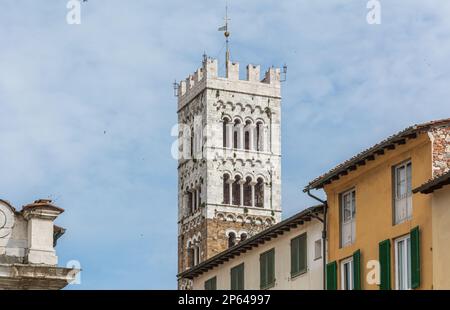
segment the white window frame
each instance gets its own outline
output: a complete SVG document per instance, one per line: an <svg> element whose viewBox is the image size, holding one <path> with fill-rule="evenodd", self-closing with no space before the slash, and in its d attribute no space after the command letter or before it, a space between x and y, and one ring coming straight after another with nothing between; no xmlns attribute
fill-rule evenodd
<svg viewBox="0 0 450 310"><path fill-rule="evenodd" d="M353 257L351 257L341 261L340 265L341 275L341 290L353 290L354 288L354 278L353 280L354 268ZM349 283L350 287L347 289L345 289L345 265L349 265Z"/></svg>
<svg viewBox="0 0 450 310"><path fill-rule="evenodd" d="M410 290L412 285L411 274L411 239L409 234L399 238L394 241L395 247L395 281L396 289L399 290L403 289L404 290ZM400 288L400 271L402 271L403 281L407 282L409 280L408 286L405 288ZM401 242L403 242L401 246L403 247L403 253L407 254L403 256L401 263L399 258L400 253L399 252L399 247ZM400 262L403 266L399 266ZM409 242L409 247L407 246Z"/></svg>
<svg viewBox="0 0 450 310"><path fill-rule="evenodd" d="M410 160L397 165L394 168L394 212L394 223L399 224L404 222L412 218L412 164ZM400 190L401 186L399 186L400 182L400 169L404 169L405 173L404 178L404 193L400 195ZM408 170L408 166L410 167Z"/></svg>
<svg viewBox="0 0 450 310"><path fill-rule="evenodd" d="M341 247L345 247L354 243L356 234L356 225L355 221L356 213L356 190L357 189L353 188L349 190L340 194L340 207L341 221L340 225ZM351 211L351 217L349 221L345 221L345 216L344 212L345 208L345 197L348 195L352 195L353 192L353 197L351 197L350 203L353 203ZM348 230L350 234L350 241L346 241L346 235L344 235Z"/></svg>

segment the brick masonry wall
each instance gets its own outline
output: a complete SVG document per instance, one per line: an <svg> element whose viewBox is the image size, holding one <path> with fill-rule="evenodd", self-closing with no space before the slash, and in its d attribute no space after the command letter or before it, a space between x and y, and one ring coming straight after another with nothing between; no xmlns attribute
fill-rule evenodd
<svg viewBox="0 0 450 310"><path fill-rule="evenodd" d="M438 176L450 170L450 127L444 127L438 128L433 129L430 133L433 138L433 168L432 166L433 172L433 177Z"/></svg>
<svg viewBox="0 0 450 310"><path fill-rule="evenodd" d="M232 230L238 233L241 231L244 231L248 233L248 238L260 232L268 227L263 224L258 225L254 224L234 222L223 221L218 219L208 219L207 230L207 258L213 257L223 251L228 250L228 238L226 234L227 230ZM236 241L239 242L239 239Z"/></svg>

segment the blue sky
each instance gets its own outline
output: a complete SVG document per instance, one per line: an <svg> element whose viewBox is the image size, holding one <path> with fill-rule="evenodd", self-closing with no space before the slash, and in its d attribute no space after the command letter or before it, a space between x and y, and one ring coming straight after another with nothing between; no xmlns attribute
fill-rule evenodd
<svg viewBox="0 0 450 310"><path fill-rule="evenodd" d="M137 0L90 0L82 5L82 25L67 25L65 0L1 0L0 21L0 198L11 201L17 208L38 198L50 197L66 211L57 222L68 229L57 246L61 266L72 260L79 260L83 269L81 283L68 289L176 289L177 207L177 164L169 152L173 140L169 131L176 122L176 105L171 82L184 78L200 66L202 53L223 59L223 35L216 30L222 23L225 1ZM244 67L248 62L264 66L289 64L288 80L283 84L282 125L283 207L285 218L313 203L300 189L310 180L364 148L409 125L434 119L450 117L450 62L450 2L443 0L382 0L382 25L366 24L366 0L284 0L230 0L232 43L232 58Z"/></svg>

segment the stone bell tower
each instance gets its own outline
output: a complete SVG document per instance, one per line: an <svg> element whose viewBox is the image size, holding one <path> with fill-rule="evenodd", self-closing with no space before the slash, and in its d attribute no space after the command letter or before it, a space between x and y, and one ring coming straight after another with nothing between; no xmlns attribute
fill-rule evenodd
<svg viewBox="0 0 450 310"><path fill-rule="evenodd" d="M184 271L246 239L281 220L281 137L280 133L281 105L280 68L269 68L261 80L260 75L260 66L247 65L245 80L240 78L238 63L228 61L226 68L226 77L218 76L218 61L204 56L202 67L184 81L177 83L179 138L178 188L178 272Z"/></svg>

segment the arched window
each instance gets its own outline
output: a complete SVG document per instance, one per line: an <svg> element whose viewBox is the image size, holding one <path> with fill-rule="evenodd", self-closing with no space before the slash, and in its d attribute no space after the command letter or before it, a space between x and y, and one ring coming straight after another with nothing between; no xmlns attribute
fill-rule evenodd
<svg viewBox="0 0 450 310"><path fill-rule="evenodd" d="M252 134L250 124L251 126L251 122L249 121L247 121L244 135L244 149L246 150L250 150L251 146L250 135Z"/></svg>
<svg viewBox="0 0 450 310"><path fill-rule="evenodd" d="M241 177L236 175L234 183L232 185L232 204L235 205L241 205L241 183L240 185Z"/></svg>
<svg viewBox="0 0 450 310"><path fill-rule="evenodd" d="M194 265L195 264L194 259L194 250L193 246L191 242L188 243L187 253L188 267L192 268Z"/></svg>
<svg viewBox="0 0 450 310"><path fill-rule="evenodd" d="M246 240L247 238L247 233L241 233L240 240L241 242Z"/></svg>
<svg viewBox="0 0 450 310"><path fill-rule="evenodd" d="M251 178L247 176L246 181L243 186L244 186L243 190L244 196L244 206L252 206L252 193L251 182Z"/></svg>
<svg viewBox="0 0 450 310"><path fill-rule="evenodd" d="M241 143L240 138L240 132L242 128L241 123L239 119L236 119L234 123L233 136L233 147L236 149L241 147L240 144Z"/></svg>
<svg viewBox="0 0 450 310"><path fill-rule="evenodd" d="M256 207L264 208L264 182L262 178L258 178L257 180L257 184L255 186L255 202Z"/></svg>
<svg viewBox="0 0 450 310"><path fill-rule="evenodd" d="M194 133L193 128L191 128L190 145L190 157L191 159L194 158Z"/></svg>
<svg viewBox="0 0 450 310"><path fill-rule="evenodd" d="M189 187L187 190L188 199L188 203L187 207L189 214L192 214L194 210L193 209L193 195L192 191L189 190Z"/></svg>
<svg viewBox="0 0 450 310"><path fill-rule="evenodd" d="M233 247L236 243L236 234L234 232L230 232L228 235L228 246L229 248Z"/></svg>
<svg viewBox="0 0 450 310"><path fill-rule="evenodd" d="M224 118L223 123L223 147L230 147L227 144L228 137L227 134L227 129L229 122L228 118Z"/></svg>
<svg viewBox="0 0 450 310"><path fill-rule="evenodd" d="M224 174L223 177L223 198L224 196L223 203L226 204L230 204L230 177L228 174Z"/></svg>
<svg viewBox="0 0 450 310"><path fill-rule="evenodd" d="M263 123L261 122L257 122L256 127L256 145L257 151L262 151L263 149L263 142L264 144L263 137L264 132L263 127Z"/></svg>

